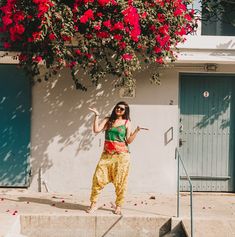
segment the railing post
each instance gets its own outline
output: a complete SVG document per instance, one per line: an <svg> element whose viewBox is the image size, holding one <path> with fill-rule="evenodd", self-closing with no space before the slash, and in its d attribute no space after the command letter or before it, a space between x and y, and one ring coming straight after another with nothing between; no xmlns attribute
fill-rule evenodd
<svg viewBox="0 0 235 237"><path fill-rule="evenodd" d="M191 233L191 237L195 236L194 235L193 222L193 188L191 180L189 175L188 174L183 161L181 158L177 148L176 147L175 154L175 159L177 159L177 217L179 217L180 213L180 199L180 193L179 189L180 183L180 175L179 171L180 161L183 169L185 173L190 186L190 215Z"/></svg>
<svg viewBox="0 0 235 237"><path fill-rule="evenodd" d="M177 218L179 218L180 212L179 214L180 210L179 211L180 207L179 209L180 202L180 195L179 186L180 186L179 167L180 164L178 154L177 147L175 151L175 156L177 160Z"/></svg>
<svg viewBox="0 0 235 237"><path fill-rule="evenodd" d="M191 237L193 237L193 232L194 234L193 227L193 198L192 197L193 193L193 189L191 181L190 183L190 195L191 193L190 198L190 205L191 203L190 208L191 222Z"/></svg>

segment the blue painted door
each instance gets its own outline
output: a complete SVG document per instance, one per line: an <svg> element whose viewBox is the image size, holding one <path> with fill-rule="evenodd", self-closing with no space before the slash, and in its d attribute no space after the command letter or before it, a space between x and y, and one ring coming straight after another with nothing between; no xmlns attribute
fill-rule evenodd
<svg viewBox="0 0 235 237"><path fill-rule="evenodd" d="M234 178L235 169L234 136L235 94L235 75L207 74L181 74L180 81L180 149L180 153L193 183L193 187L195 191L220 191L231 192L235 191ZM186 181L184 172L181 169L181 191L189 191L188 181Z"/></svg>
<svg viewBox="0 0 235 237"><path fill-rule="evenodd" d="M28 186L29 166L30 141L31 99L31 91L30 82L22 70L18 69L16 65L0 65L0 187L23 187Z"/></svg>

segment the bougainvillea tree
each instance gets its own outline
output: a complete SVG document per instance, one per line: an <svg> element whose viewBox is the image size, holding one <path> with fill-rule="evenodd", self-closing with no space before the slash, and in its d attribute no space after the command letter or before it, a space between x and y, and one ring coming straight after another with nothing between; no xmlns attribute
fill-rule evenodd
<svg viewBox="0 0 235 237"><path fill-rule="evenodd" d="M19 52L19 60L21 65L33 76L40 74L39 65L44 65L47 69L45 80L66 66L71 69L71 73L78 89L86 89L79 80L79 70L85 71L94 84L107 74L115 75L124 86L134 86L133 73L141 68L144 63L149 63L163 64L176 59L176 51L177 45L185 40L185 36L193 31L197 27L193 9L190 9L190 0L66 0L2 0L0 4L0 32L4 34L3 41L5 50L13 50Z"/></svg>

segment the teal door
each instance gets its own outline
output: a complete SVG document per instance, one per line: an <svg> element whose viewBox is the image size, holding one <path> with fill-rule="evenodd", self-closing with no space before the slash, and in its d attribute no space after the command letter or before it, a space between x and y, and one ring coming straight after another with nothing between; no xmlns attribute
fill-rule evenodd
<svg viewBox="0 0 235 237"><path fill-rule="evenodd" d="M28 186L28 178L29 172L28 167L28 162L30 147L30 126L31 96L30 80L25 75L22 70L17 69L16 65L0 65L0 187L21 187Z"/></svg>
<svg viewBox="0 0 235 237"><path fill-rule="evenodd" d="M235 75L187 74L180 74L180 132L179 151L192 180L194 191L219 191L230 192L235 191L234 178L234 131L235 81ZM181 191L188 191L189 187L184 173L181 169Z"/></svg>

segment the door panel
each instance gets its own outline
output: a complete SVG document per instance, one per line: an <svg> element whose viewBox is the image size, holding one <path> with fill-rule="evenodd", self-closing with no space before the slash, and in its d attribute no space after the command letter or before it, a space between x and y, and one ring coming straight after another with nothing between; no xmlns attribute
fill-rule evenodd
<svg viewBox="0 0 235 237"><path fill-rule="evenodd" d="M31 91L29 79L25 75L21 69L17 69L16 65L0 65L0 141L0 186L5 187L17 186L22 187L28 185L28 160L30 148L30 127L31 95Z"/></svg>
<svg viewBox="0 0 235 237"><path fill-rule="evenodd" d="M183 160L193 181L194 191L234 191L234 114L234 100L235 76L202 74L182 74L180 80L180 119L182 128L180 134L180 139L185 141L179 149ZM181 190L190 190L183 172L181 169Z"/></svg>

